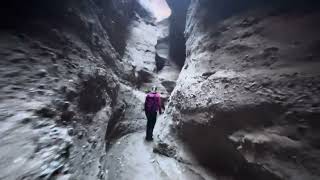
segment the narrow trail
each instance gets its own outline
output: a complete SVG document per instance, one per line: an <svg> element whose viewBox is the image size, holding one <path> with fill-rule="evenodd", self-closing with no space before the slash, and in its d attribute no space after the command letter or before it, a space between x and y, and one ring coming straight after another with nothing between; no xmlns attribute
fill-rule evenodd
<svg viewBox="0 0 320 180"><path fill-rule="evenodd" d="M161 134L162 125L164 123L164 118L160 116L154 130L154 142L148 142L144 140L145 132L143 131L138 132L127 135L118 140L108 152L108 159L106 175L107 175L108 179L131 180L148 180L152 179L157 180L168 180L172 179L179 180L198 180L205 179L200 176L192 169L187 165L177 162L175 159L163 156L153 152L154 145L158 140L157 135Z"/></svg>

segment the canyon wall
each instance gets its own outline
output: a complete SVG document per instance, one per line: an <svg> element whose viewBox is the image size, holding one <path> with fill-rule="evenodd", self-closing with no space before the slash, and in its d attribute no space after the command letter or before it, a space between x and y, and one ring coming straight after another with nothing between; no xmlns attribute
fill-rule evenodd
<svg viewBox="0 0 320 180"><path fill-rule="evenodd" d="M183 66L166 112L166 117L172 123L166 129L170 129L168 134L163 135L163 141L167 141L174 148L178 149L175 158L179 157L189 162L190 157L184 155L182 146L189 150L199 163L221 176L230 175L238 179L319 179L320 160L318 143L319 136L319 100L319 47L319 35L320 25L317 21L319 17L319 4L315 1L267 1L243 1L239 2L225 1L192 0L188 11L185 30L186 46L186 60ZM178 10L173 8L173 15Z"/></svg>
<svg viewBox="0 0 320 180"><path fill-rule="evenodd" d="M137 54L135 58L143 59L146 52L150 52L150 56L154 63L150 64L151 70L155 69L154 53L157 37L149 39L143 39L141 45L131 44L133 24L142 26L135 31L149 31L152 36L157 33L155 28L153 15L137 1L131 0L120 1L116 0L105 1L99 0L74 0L45 2L40 0L22 1L4 1L1 7L0 54L1 60L0 67L1 95L0 114L1 118L0 127L1 144L0 153L0 179L105 179L104 161L106 161L106 138L116 138L120 133L114 133L113 129L118 123L108 123L122 117L124 111L131 106L122 101L128 93L128 87L135 89L139 78L138 69L144 68L132 62L132 58L127 58L128 51L134 47L144 54ZM142 103L143 99L136 98L129 93L135 103ZM129 126L127 131L121 133L131 132ZM135 34L136 38L144 36ZM132 129L138 128L132 124ZM141 123L139 128L145 124Z"/></svg>

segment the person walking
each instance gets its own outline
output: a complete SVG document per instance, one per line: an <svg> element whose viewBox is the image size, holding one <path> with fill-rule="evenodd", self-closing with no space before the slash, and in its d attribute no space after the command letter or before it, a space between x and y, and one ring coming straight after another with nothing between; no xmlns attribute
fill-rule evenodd
<svg viewBox="0 0 320 180"><path fill-rule="evenodd" d="M145 113L147 118L146 135L146 140L148 141L152 141L153 139L153 130L156 123L157 117L157 112L159 112L159 114L162 114L161 101L161 97L159 93L157 92L157 88L158 87L154 86L152 87L152 91L147 94L145 101Z"/></svg>

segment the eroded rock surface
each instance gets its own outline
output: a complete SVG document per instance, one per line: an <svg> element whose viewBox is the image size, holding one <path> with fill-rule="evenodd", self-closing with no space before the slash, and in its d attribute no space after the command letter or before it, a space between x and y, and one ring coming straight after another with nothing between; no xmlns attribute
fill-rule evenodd
<svg viewBox="0 0 320 180"><path fill-rule="evenodd" d="M133 67L131 62L124 58L128 46L134 46L128 37L135 29L131 26L138 25L144 27L139 30L155 29L152 23L152 15L136 1L74 1L74 0L51 2L33 1L27 2L14 1L3 3L1 14L6 14L7 19L1 24L0 41L1 70L0 77L1 84L0 127L1 144L0 163L0 179L103 179L105 171L103 165L106 160L106 153L105 140L108 127L109 120L116 117L123 102L117 101L125 96L131 96L131 93L125 94L127 85L135 88L137 70ZM135 48L144 52L139 56L144 57L150 45L152 53L156 42L156 36L152 42L141 49ZM144 36L135 33L135 38Z"/></svg>
<svg viewBox="0 0 320 180"><path fill-rule="evenodd" d="M167 112L167 118L173 121L169 128L172 135L164 135L162 139L181 149L181 156L187 159L180 147L184 144L200 163L206 166L214 172L233 175L237 179L319 179L319 150L314 140L319 138L315 121L319 118L319 95L318 81L320 73L317 51L314 46L319 38L319 24L315 23L319 16L317 4L308 4L296 2L292 4L265 4L245 2L239 6L228 1L199 1L195 0L191 2L187 17L186 32L186 52L187 58L172 95Z"/></svg>

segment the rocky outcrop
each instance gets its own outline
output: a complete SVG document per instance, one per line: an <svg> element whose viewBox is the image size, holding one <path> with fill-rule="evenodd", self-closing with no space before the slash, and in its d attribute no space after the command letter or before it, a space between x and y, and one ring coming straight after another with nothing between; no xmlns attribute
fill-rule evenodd
<svg viewBox="0 0 320 180"><path fill-rule="evenodd" d="M319 96L318 79L320 74L319 69L318 55L316 45L319 38L319 26L316 22L319 16L317 3L297 1L291 3L285 2L281 3L256 1L246 1L239 4L232 1L205 1L193 0L188 11L186 25L186 60L172 95L167 112L167 119L172 119L170 135L163 135L163 140L177 148L177 155L185 159L191 159L183 154L184 150L178 147L186 146L199 162L217 174L232 175L237 179L319 179L319 150L314 140L319 138L315 121L319 116ZM181 138L182 143L175 138Z"/></svg>

